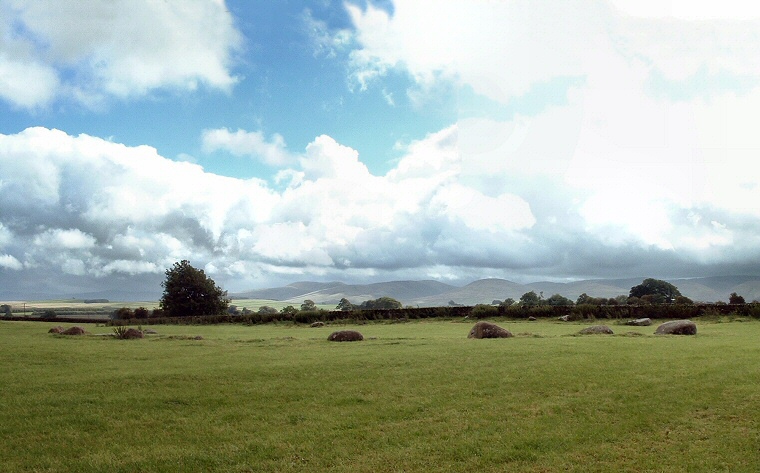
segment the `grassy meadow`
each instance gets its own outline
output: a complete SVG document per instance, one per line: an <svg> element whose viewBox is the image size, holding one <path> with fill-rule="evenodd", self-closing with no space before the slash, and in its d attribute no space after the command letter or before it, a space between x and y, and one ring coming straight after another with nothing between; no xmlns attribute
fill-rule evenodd
<svg viewBox="0 0 760 473"><path fill-rule="evenodd" d="M342 472L566 472L757 472L760 456L760 321L720 319L698 320L698 336L653 336L655 327L611 326L617 335L572 336L588 324L494 320L517 335L512 339L476 340L466 338L473 321L428 321L341 326L362 331L365 342L331 343L325 339L339 325L318 328L290 325L153 326L159 333L140 340L119 340L99 334L111 334L112 328L84 325L93 335L74 338L46 333L54 323L0 321L0 472L256 472L319 471Z"/></svg>

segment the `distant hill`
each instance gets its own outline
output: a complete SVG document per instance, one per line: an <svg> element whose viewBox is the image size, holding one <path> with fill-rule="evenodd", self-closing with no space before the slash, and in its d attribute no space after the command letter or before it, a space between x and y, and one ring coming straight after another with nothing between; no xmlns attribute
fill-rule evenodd
<svg viewBox="0 0 760 473"><path fill-rule="evenodd" d="M229 295L233 298L267 299L301 304L306 298L321 304L337 304L343 297L355 303L386 296L394 298L406 305L425 307L436 306L447 306L451 302L464 305L472 305L510 298L517 300L528 291L543 292L544 297L559 294L575 301L581 293L586 293L590 296L610 298L629 294L631 287L640 284L645 277L620 279L575 281L566 283L540 282L521 284L503 279L484 279L459 287L431 280L417 281L394 281L363 285L353 285L340 282L321 283L317 282L297 282L284 287L248 291ZM760 298L760 276L728 276L687 279L672 279L666 280L678 287L681 293L695 301L704 302L728 301L729 293L736 292L749 302Z"/></svg>
<svg viewBox="0 0 760 473"><path fill-rule="evenodd" d="M443 293L457 288L447 284L430 280L422 281L395 281L369 284L365 285L351 285L338 282L325 283L309 282L297 282L284 287L247 291L239 293L230 294L231 298L267 299L301 304L306 298L321 304L337 304L343 297L354 303L359 303L364 301L381 297L391 297L401 301L411 300Z"/></svg>

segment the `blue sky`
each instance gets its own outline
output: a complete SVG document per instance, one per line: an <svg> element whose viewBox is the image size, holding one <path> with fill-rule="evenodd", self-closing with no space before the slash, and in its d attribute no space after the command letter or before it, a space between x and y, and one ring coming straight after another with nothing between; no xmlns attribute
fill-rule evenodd
<svg viewBox="0 0 760 473"><path fill-rule="evenodd" d="M0 281L7 290L1 295L22 297L33 285L46 294L66 294L155 284L174 260L189 259L234 291L309 279L361 282L397 279L436 279L460 284L486 276L521 281L619 277L677 277L760 273L760 170L757 161L760 140L754 126L760 109L759 10L745 2L578 1L566 2L418 0L372 1L81 1L0 0Z"/></svg>

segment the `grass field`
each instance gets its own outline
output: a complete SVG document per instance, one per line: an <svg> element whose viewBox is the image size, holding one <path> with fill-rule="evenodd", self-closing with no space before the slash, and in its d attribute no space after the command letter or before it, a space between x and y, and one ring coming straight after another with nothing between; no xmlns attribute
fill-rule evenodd
<svg viewBox="0 0 760 473"><path fill-rule="evenodd" d="M0 472L243 472L266 471L400 472L445 471L491 472L676 472L757 471L760 457L760 321L698 320L699 333L696 337L653 336L654 327L611 326L620 336L571 336L587 324L496 321L518 335L513 339L477 340L465 338L473 322L435 321L354 326L368 339L357 343L328 343L325 338L336 327L312 328L288 325L244 326L157 326L159 334L130 342L97 335L111 333L108 327L87 326L93 336L69 337L46 334L52 323L0 321ZM203 340L187 339L202 334Z"/></svg>

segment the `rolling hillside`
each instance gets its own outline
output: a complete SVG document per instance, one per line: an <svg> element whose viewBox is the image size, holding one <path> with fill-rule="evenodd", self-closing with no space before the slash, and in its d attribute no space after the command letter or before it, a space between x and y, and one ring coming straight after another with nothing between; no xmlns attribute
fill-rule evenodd
<svg viewBox="0 0 760 473"><path fill-rule="evenodd" d="M354 303L385 296L392 297L407 305L424 307L435 306L445 306L452 302L464 305L471 305L509 298L517 300L526 292L534 291L548 297L554 294L560 294L574 301L582 292L594 297L609 298L628 294L631 287L641 283L644 277L623 279L574 281L567 283L541 282L522 284L502 279L485 279L475 281L462 287L458 287L435 281L394 281L363 285L354 285L337 282L324 283L314 282L297 282L284 287L248 291L230 295L234 298L247 298L285 301L295 304L307 299L323 304L337 304L342 297ZM730 293L737 292L749 302L760 298L760 276L728 276L687 279L673 279L668 281L677 286L682 294L695 301L706 302L727 301Z"/></svg>

